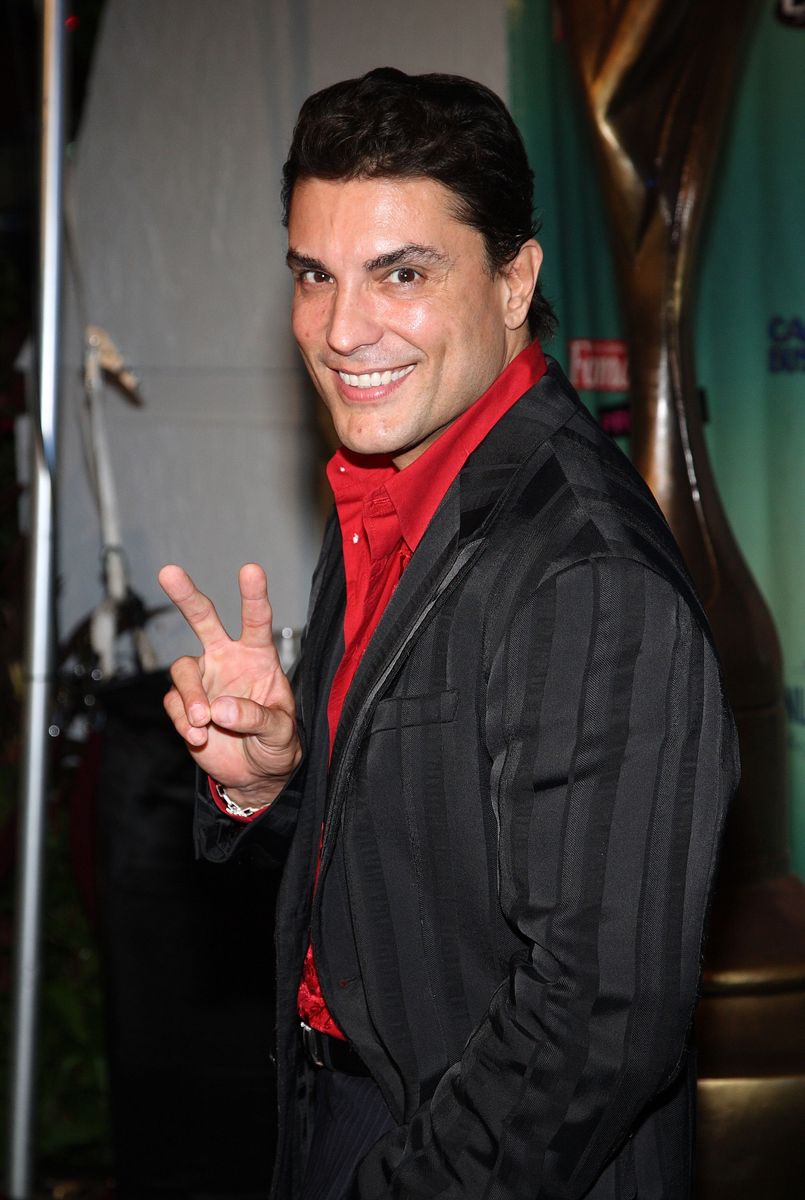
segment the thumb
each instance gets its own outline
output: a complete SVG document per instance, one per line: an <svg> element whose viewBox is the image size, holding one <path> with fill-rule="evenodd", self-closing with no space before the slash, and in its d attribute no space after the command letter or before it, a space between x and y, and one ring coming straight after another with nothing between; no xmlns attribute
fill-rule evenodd
<svg viewBox="0 0 805 1200"><path fill-rule="evenodd" d="M281 747L285 746L293 739L295 726L292 714L280 708L274 707L266 707L250 699L227 696L222 696L215 699L211 706L211 718L216 726L234 733L254 736L267 745Z"/></svg>

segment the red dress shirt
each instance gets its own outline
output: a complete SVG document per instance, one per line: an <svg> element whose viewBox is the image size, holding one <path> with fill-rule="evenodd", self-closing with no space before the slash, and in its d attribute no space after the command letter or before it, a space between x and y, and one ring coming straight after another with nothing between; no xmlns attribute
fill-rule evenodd
<svg viewBox="0 0 805 1200"><path fill-rule="evenodd" d="M344 653L334 679L328 703L328 717L331 751L343 703L364 652L390 598L444 496L466 460L504 414L543 374L547 366L539 343L535 340L506 367L484 394L460 416L411 465L399 471L388 456L362 456L340 448L326 467L341 528L346 582L346 607L344 621ZM344 1039L344 1035L328 1012L318 979L311 944L307 950L298 993L298 1009L301 1019L316 1030ZM211 793L218 807L227 810L211 782Z"/></svg>

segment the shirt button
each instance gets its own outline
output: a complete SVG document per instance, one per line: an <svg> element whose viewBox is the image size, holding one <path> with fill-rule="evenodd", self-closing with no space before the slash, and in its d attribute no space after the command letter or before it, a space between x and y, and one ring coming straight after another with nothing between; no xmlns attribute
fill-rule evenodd
<svg viewBox="0 0 805 1200"><path fill-rule="evenodd" d="M353 544L357 544L359 540L359 534L355 532L352 536L352 540Z"/></svg>

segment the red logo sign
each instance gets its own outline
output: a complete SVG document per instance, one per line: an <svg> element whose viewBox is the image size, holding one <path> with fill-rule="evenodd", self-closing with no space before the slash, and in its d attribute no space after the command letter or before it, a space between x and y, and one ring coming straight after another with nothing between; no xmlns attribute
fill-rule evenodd
<svg viewBox="0 0 805 1200"><path fill-rule="evenodd" d="M575 338L568 341L569 355L570 381L578 391L627 392L629 387L627 344L619 339L599 339Z"/></svg>

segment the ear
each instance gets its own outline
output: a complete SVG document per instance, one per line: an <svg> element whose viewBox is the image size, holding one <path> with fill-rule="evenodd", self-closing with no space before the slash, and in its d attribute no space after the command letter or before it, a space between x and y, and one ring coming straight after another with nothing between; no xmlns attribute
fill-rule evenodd
<svg viewBox="0 0 805 1200"><path fill-rule="evenodd" d="M529 239L522 246L513 260L501 268L501 275L506 285L504 319L507 328L513 331L522 327L526 322L532 297L536 287L543 256L541 246L533 239Z"/></svg>

